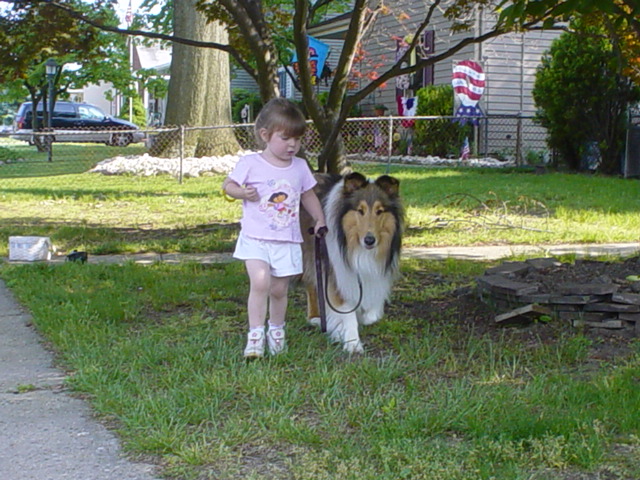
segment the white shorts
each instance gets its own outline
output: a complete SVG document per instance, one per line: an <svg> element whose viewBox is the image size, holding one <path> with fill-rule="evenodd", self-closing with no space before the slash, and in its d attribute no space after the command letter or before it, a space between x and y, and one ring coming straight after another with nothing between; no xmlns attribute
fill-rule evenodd
<svg viewBox="0 0 640 480"><path fill-rule="evenodd" d="M250 260L255 259L265 261L270 267L271 275L275 277L283 277L301 274L303 270L302 255L301 245L297 243L265 240L256 239L246 236L241 232L238 238L233 256L234 258L242 260Z"/></svg>

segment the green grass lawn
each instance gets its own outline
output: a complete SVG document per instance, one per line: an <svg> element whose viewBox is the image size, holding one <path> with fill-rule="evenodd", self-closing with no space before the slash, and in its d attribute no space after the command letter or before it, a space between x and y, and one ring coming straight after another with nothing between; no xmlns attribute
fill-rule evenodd
<svg viewBox="0 0 640 480"><path fill-rule="evenodd" d="M472 262L407 260L385 319L362 330L367 353L350 357L304 320L305 308L301 288L292 292L288 320L289 351L278 357L247 363L241 357L246 328L246 276L240 262L216 265L96 265L68 263L58 266L2 266L0 274L23 303L33 312L34 322L58 354L58 361L68 373L68 386L90 402L100 418L117 431L130 455L155 459L169 479L292 479L559 480L640 479L640 388L640 347L633 341L617 348L617 356L604 358L600 342L556 321L523 328L500 329L476 322L452 292L470 286L487 265Z"/></svg>
<svg viewBox="0 0 640 480"><path fill-rule="evenodd" d="M288 316L289 352L279 357L245 364L241 356L246 328L247 279L242 264L122 265L74 264L0 265L0 275L33 316L34 324L54 350L70 389L86 398L105 423L117 431L130 455L155 459L166 477L183 480L225 479L492 480L628 480L640 478L640 346L637 341L594 338L559 321L503 330L491 325L477 300L464 307L456 293L473 287L475 278L489 265L480 262L403 260L401 276L384 320L361 331L367 353L349 358L316 329L306 325L302 289L293 289ZM241 205L227 202L220 196L221 175L193 179L113 177L82 173L89 162L77 171L46 175L47 164L27 166L34 172L11 176L0 165L0 255L6 255L9 235L47 235L62 252L77 248L93 254L124 252L187 252L230 251L235 240ZM638 241L640 194L637 180L554 173L539 175L518 171L392 167L390 173L400 179L407 215L406 245L454 245ZM372 177L385 172L385 166L357 165L357 169ZM606 346L617 354L602 355Z"/></svg>
<svg viewBox="0 0 640 480"><path fill-rule="evenodd" d="M410 246L509 244L597 243L637 241L640 228L640 187L637 180L559 173L536 175L529 172L480 169L448 169L392 166L390 173L401 181L401 192L406 207L407 226L404 244ZM106 176L87 173L47 176L27 176L0 179L0 255L7 255L7 238L12 235L48 235L61 252L79 249L94 253L227 251L232 248L240 215L240 204L226 202L219 192L224 175L185 179L182 183L171 177ZM386 167L378 165L356 165L357 169L372 177L384 173Z"/></svg>
<svg viewBox="0 0 640 480"><path fill-rule="evenodd" d="M126 147L114 147L100 144L64 143L54 143L50 162L48 152L39 152L35 146L31 146L24 142L4 137L0 139L0 161L7 162L0 166L0 180L11 178L32 178L80 174L94 167L99 161L119 155L136 155L144 153L146 149L142 143L132 144Z"/></svg>

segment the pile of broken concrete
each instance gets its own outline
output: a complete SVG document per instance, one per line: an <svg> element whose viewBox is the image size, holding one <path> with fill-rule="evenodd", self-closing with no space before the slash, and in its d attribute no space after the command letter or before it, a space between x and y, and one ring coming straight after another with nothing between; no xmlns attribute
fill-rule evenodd
<svg viewBox="0 0 640 480"><path fill-rule="evenodd" d="M501 325L520 325L538 321L548 321L554 318L569 322L576 327L602 329L640 336L640 279L637 275L640 271L640 259L636 258L620 263L579 260L574 264L563 263L553 258L538 258L524 261L507 262L487 270L477 281L478 293L481 300L496 310L495 322ZM575 275L577 270L583 271L581 275Z"/></svg>

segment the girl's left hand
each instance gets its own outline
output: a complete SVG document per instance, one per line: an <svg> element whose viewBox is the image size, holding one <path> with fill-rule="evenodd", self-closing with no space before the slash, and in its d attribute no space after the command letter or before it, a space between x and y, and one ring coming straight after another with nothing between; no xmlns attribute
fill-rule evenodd
<svg viewBox="0 0 640 480"><path fill-rule="evenodd" d="M321 238L323 237L327 234L328 230L327 226L322 222L317 222L313 230L313 232L316 236Z"/></svg>

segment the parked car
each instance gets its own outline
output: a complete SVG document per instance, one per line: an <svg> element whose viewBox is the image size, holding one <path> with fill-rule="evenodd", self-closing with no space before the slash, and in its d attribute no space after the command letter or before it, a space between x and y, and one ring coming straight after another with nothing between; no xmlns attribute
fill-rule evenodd
<svg viewBox="0 0 640 480"><path fill-rule="evenodd" d="M78 103L66 101L57 101L54 107L52 121L53 136L41 136L45 141L68 142L102 143L113 146L126 146L133 142L140 142L144 140L144 135L135 124L119 118L108 116L97 106L85 103ZM36 141L32 125L33 119L32 102L24 102L20 106L15 116L13 138L26 141L33 145ZM41 125L43 125L43 105L41 101L37 107L37 114Z"/></svg>

